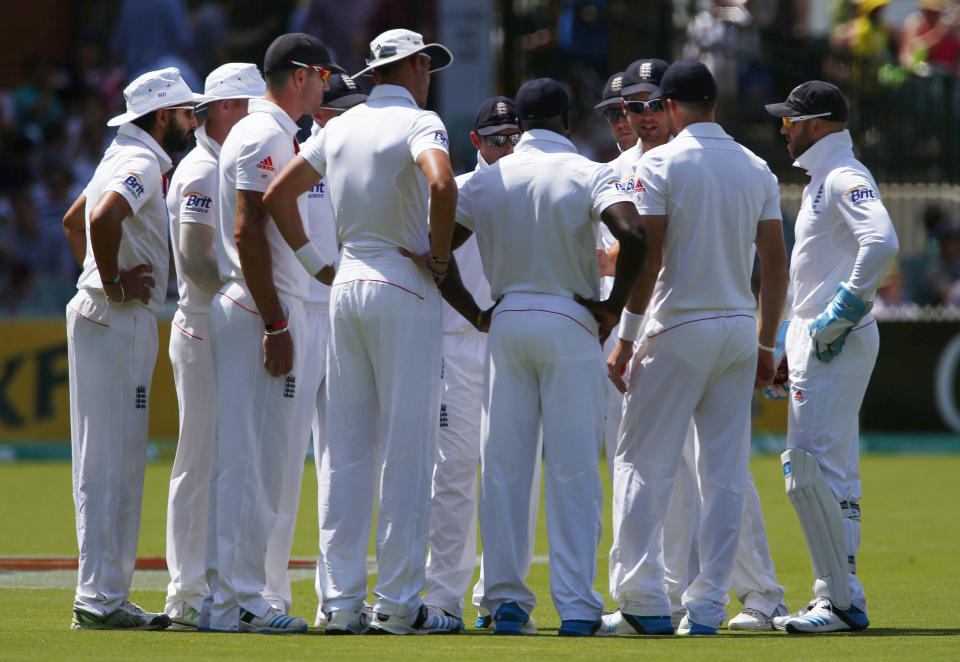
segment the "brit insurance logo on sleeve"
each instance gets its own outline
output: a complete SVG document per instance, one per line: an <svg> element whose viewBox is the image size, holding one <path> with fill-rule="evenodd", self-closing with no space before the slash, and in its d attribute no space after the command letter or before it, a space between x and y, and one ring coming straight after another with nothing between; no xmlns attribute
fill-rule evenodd
<svg viewBox="0 0 960 662"><path fill-rule="evenodd" d="M432 140L437 143L442 145L445 149L449 149L449 140L446 131L435 131L433 135Z"/></svg>
<svg viewBox="0 0 960 662"><path fill-rule="evenodd" d="M212 198L200 192L195 191L184 194L184 207L185 211L203 214L209 214L212 202Z"/></svg>
<svg viewBox="0 0 960 662"><path fill-rule="evenodd" d="M849 197L851 204L858 206L872 202L879 201L879 197L871 186L864 184L859 184L847 190L842 196Z"/></svg>
<svg viewBox="0 0 960 662"><path fill-rule="evenodd" d="M142 180L139 175L132 173L127 173L127 175L122 182L122 185L139 200L145 192L145 188Z"/></svg>

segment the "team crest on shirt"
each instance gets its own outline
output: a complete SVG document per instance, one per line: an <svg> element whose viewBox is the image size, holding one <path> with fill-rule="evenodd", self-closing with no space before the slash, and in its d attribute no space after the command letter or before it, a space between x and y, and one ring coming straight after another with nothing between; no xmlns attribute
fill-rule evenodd
<svg viewBox="0 0 960 662"><path fill-rule="evenodd" d="M128 173L122 183L124 187L134 195L137 199L141 198L145 191L145 188L141 179L136 173Z"/></svg>
<svg viewBox="0 0 960 662"><path fill-rule="evenodd" d="M212 198L200 192L195 191L184 194L185 201L184 206L185 211L204 214L208 214L211 208Z"/></svg>
<svg viewBox="0 0 960 662"><path fill-rule="evenodd" d="M871 202L878 201L879 199L873 188L865 184L859 184L845 191L842 197L849 197L851 203L857 206Z"/></svg>
<svg viewBox="0 0 960 662"><path fill-rule="evenodd" d="M446 148L448 148L449 142L446 132L442 131L435 131L433 135L433 141L443 145Z"/></svg>

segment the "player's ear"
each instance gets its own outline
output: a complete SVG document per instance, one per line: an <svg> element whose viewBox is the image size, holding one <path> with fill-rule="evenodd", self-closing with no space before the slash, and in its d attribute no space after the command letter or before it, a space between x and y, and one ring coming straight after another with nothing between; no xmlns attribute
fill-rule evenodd
<svg viewBox="0 0 960 662"><path fill-rule="evenodd" d="M480 147L480 137L475 131L471 131L470 136L471 142L474 148L479 149Z"/></svg>

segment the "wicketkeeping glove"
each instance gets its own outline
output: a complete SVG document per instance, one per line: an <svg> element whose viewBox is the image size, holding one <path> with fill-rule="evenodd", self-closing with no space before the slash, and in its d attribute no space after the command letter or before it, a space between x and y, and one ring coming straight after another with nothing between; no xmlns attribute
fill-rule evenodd
<svg viewBox="0 0 960 662"><path fill-rule="evenodd" d="M789 373L785 348L785 341L790 322L788 320L781 323L778 329L775 346L774 357L774 364L776 367L776 371L773 382L770 386L763 389L764 396L772 400L778 400L785 399L789 388Z"/></svg>
<svg viewBox="0 0 960 662"><path fill-rule="evenodd" d="M809 332L812 339L816 358L824 362L829 362L840 353L846 337L852 328L869 310L872 306L861 300L840 284L836 293L823 312L809 325Z"/></svg>

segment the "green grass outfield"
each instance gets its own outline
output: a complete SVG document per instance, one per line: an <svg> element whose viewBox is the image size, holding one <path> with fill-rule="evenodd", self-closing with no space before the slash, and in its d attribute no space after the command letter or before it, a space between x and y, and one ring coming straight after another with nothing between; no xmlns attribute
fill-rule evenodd
<svg viewBox="0 0 960 662"><path fill-rule="evenodd" d="M782 633L726 633L714 638L640 637L561 639L555 636L559 620L550 600L547 564L534 564L529 581L541 601L534 614L541 631L539 637L498 637L470 628L475 613L468 607L468 630L456 636L406 637L326 637L312 628L307 635L281 636L208 634L184 631L146 632L70 631L72 588L19 589L17 572L0 574L0 659L63 660L168 660L407 659L528 661L532 659L647 660L879 660L960 660L960 455L871 455L863 457L863 540L858 570L867 590L872 626L863 633L796 637ZM0 464L0 556L76 555L70 467L66 462ZM758 456L752 459L752 472L761 495L773 557L791 610L801 607L810 595L811 572L803 539L784 490L777 456ZM139 556L164 555L165 506L170 462L162 461L148 465ZM293 556L310 557L316 550L316 482L312 465L307 465ZM311 579L293 582L294 612L312 622L316 603ZM607 596L606 555L610 543L608 495L596 590ZM164 593L158 590L138 590L131 597L149 610L161 610ZM548 550L542 507L535 554L544 555ZM143 585L139 570L133 582ZM740 608L734 599L731 615Z"/></svg>

